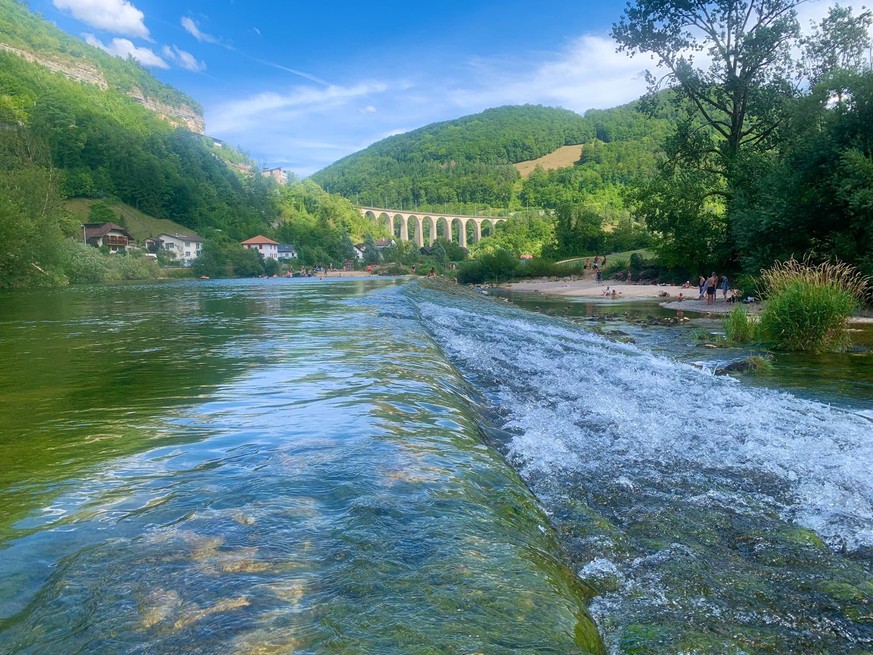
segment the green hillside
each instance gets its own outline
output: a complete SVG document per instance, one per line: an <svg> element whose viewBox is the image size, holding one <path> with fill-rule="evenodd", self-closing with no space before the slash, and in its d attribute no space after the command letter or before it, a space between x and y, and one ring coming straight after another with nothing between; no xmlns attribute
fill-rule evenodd
<svg viewBox="0 0 873 655"><path fill-rule="evenodd" d="M389 137L314 174L313 179L330 191L339 193L364 206L447 207L456 211L481 212L486 208L519 209L526 206L552 209L566 202L588 202L592 195L610 196L594 204L620 205L616 189L656 169L656 153L670 123L666 118L652 119L638 112L633 105L602 111L588 111L584 117L564 109L528 105L502 107L452 121L437 123L400 135ZM523 180L513 164L537 159L567 145L585 144L582 158L575 166L549 171L536 171Z"/></svg>
<svg viewBox="0 0 873 655"><path fill-rule="evenodd" d="M504 207L509 206L519 174L511 164L540 157L562 146L582 143L594 137L593 127L579 115L564 109L526 105L501 107L450 121L432 124L407 133L390 137L343 159L315 174L312 179L329 191L339 193L363 205L380 206L384 204L411 206L437 205L455 203Z"/></svg>
<svg viewBox="0 0 873 655"><path fill-rule="evenodd" d="M180 110L178 114L192 113L202 117L202 107L192 98L171 86L161 83L142 67L131 61L112 56L62 31L27 9L27 3L16 0L0 0L0 48L20 56L29 56L54 68L65 72L67 76L99 86L104 85L113 90L125 94L135 94Z"/></svg>
<svg viewBox="0 0 873 655"><path fill-rule="evenodd" d="M138 243L162 233L175 234L185 234L192 233L191 229L168 219L158 219L139 211L133 207L119 201L104 201L92 199L77 198L66 201L64 205L77 223L89 222L91 209L96 204L101 203L108 207L115 216L113 222L122 225L127 229Z"/></svg>

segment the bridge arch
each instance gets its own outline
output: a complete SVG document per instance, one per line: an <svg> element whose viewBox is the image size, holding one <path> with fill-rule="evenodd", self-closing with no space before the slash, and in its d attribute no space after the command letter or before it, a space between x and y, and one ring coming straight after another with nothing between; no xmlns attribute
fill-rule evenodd
<svg viewBox="0 0 873 655"><path fill-rule="evenodd" d="M386 224L392 236L403 241L414 240L417 246L431 245L440 237L465 247L470 243L475 243L485 236L494 233L497 223L506 221L506 217L476 216L465 216L445 214L435 214L423 212L407 212L383 208L362 207L358 209L362 215L377 223ZM398 220L400 224L399 230L397 226Z"/></svg>

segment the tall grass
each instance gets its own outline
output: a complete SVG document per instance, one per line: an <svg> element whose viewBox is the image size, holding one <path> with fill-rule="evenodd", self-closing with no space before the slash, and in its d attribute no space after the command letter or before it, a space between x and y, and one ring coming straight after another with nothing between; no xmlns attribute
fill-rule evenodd
<svg viewBox="0 0 873 655"><path fill-rule="evenodd" d="M730 342L738 344L751 342L757 340L758 323L742 308L736 306L727 316L724 321L724 326L726 335L726 339Z"/></svg>
<svg viewBox="0 0 873 655"><path fill-rule="evenodd" d="M821 352L842 350L851 344L846 321L857 309L870 285L870 279L847 264L826 262L814 266L808 259L801 262L792 259L785 262L779 262L769 269L762 271L762 292L768 300L760 318L761 337L778 349L798 351Z"/></svg>

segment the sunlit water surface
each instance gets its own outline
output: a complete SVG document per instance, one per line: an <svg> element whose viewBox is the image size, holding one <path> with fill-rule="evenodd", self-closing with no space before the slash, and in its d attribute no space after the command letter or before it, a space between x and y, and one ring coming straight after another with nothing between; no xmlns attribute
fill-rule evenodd
<svg viewBox="0 0 873 655"><path fill-rule="evenodd" d="M387 280L257 280L71 289L0 296L0 653L865 653L873 649L871 563L873 548L873 446L862 394L841 405L782 392L779 380L750 382L720 378L684 362L695 358L667 333L649 349L607 341L588 325L536 314L464 293Z"/></svg>

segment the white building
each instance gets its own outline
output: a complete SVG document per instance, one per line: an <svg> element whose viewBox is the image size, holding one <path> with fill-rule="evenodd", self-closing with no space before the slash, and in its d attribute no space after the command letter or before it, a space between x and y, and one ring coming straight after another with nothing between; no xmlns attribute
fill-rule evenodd
<svg viewBox="0 0 873 655"><path fill-rule="evenodd" d="M203 239L195 234L177 234L161 233L154 240L158 245L161 250L171 252L182 266L190 266L196 258L200 255L203 245Z"/></svg>
<svg viewBox="0 0 873 655"><path fill-rule="evenodd" d="M278 261L279 256L278 247L279 243L261 235L256 236L240 243L245 248L256 250L261 254L264 259L271 258Z"/></svg>

